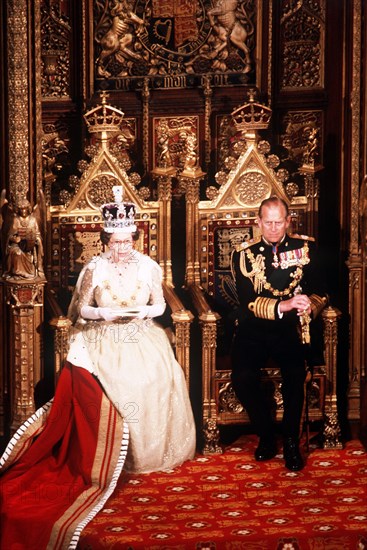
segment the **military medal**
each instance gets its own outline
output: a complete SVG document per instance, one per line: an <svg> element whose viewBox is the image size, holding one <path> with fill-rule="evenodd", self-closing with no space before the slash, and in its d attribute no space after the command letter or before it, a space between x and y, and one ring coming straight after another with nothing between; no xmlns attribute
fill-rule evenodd
<svg viewBox="0 0 367 550"><path fill-rule="evenodd" d="M272 244L273 261L272 264L275 267L273 268L278 268L280 264L279 263L277 252L277 245Z"/></svg>
<svg viewBox="0 0 367 550"><path fill-rule="evenodd" d="M308 245L306 242L303 247L298 249L290 250L283 252L279 253L279 260L281 269L287 269L294 266L307 265L310 261L308 251Z"/></svg>

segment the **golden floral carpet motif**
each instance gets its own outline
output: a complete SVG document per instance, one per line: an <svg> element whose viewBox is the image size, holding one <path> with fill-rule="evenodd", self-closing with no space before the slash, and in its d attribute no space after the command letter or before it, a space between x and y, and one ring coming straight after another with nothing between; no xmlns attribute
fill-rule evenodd
<svg viewBox="0 0 367 550"><path fill-rule="evenodd" d="M311 449L306 457L306 466L302 471L293 473L285 469L281 450L273 460L257 463L252 456L258 439L251 435L242 437L233 444L226 446L222 455L197 456L174 470L142 475L122 474L115 491L102 510L83 531L78 546L80 550L114 549L147 550L171 549L179 550L367 550L367 454L359 440L348 441L342 450Z"/></svg>

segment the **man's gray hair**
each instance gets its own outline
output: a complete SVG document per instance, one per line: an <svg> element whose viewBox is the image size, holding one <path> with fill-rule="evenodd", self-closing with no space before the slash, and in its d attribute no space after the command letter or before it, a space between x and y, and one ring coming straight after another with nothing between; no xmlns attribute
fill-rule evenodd
<svg viewBox="0 0 367 550"><path fill-rule="evenodd" d="M285 200L279 197L274 195L263 200L259 206L258 215L260 219L262 216L262 211L263 207L268 206L268 207L275 206L281 206L281 204L284 208L286 213L287 218L289 214L289 210L288 205Z"/></svg>

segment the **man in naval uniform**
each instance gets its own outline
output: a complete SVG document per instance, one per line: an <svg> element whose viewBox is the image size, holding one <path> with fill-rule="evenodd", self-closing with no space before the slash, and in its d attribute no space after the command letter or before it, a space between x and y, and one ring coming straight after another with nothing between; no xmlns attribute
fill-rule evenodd
<svg viewBox="0 0 367 550"><path fill-rule="evenodd" d="M287 203L278 197L269 197L260 206L257 221L262 237L240 244L232 254L232 268L239 299L239 321L232 352L232 382L235 393L245 408L259 437L259 443L255 453L255 459L261 461L273 458L277 453L277 445L270 408L264 397L261 385L261 370L271 358L281 370L284 412L282 424L284 465L292 471L302 470L304 463L299 448L299 436L304 397L304 385L306 373L305 358L310 341L309 322L318 315L327 302L326 296L320 290L320 277L313 239L305 236L288 236L287 231L290 221Z"/></svg>

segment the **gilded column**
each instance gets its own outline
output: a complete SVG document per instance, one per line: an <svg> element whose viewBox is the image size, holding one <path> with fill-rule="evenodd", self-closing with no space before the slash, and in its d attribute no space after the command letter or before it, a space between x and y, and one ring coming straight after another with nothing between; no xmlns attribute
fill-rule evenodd
<svg viewBox="0 0 367 550"><path fill-rule="evenodd" d="M35 357L40 347L39 336L43 321L43 292L44 284L25 282L6 285L6 301L9 307L9 330L8 337L11 342L9 360L11 366L9 394L13 408L11 426L11 432L15 431L34 411L34 385L41 377L39 357Z"/></svg>
<svg viewBox="0 0 367 550"><path fill-rule="evenodd" d="M198 213L199 191L200 182L205 174L199 168L190 174L183 171L179 177L180 184L181 188L185 190L186 204L186 239L187 243L186 252L186 269L185 280L186 286L195 283L200 284L199 244L198 241Z"/></svg>
<svg viewBox="0 0 367 550"><path fill-rule="evenodd" d="M363 332L363 315L365 304L365 299L362 258L359 236L359 191L361 179L360 168L361 92L360 76L362 69L361 49L362 45L361 39L362 11L361 0L354 0L353 5L353 28L352 75L350 106L352 121L350 140L351 146L350 179L350 238L349 255L347 263L349 271L349 317L351 321L351 330L349 361L349 382L348 401L349 405L348 416L350 420L357 420L360 416L360 394L361 374L363 370L363 354L365 350L365 336Z"/></svg>
<svg viewBox="0 0 367 550"><path fill-rule="evenodd" d="M217 420L214 383L215 382L215 376L214 368L216 361L217 319L209 314L209 315L200 316L200 322L202 329L202 348L203 370L202 380L203 386L203 429L204 441L203 454L222 454L222 449L219 443L219 430L217 424Z"/></svg>
<svg viewBox="0 0 367 550"><path fill-rule="evenodd" d="M158 196L160 212L159 218L160 224L158 238L159 262L162 268L165 282L169 285L173 287L172 272L171 249L171 211L172 189L172 178L176 175L176 170L172 167L166 168L158 168L153 169L152 174L158 185Z"/></svg>
<svg viewBox="0 0 367 550"><path fill-rule="evenodd" d="M147 172L149 165L149 104L150 96L149 83L149 79L145 77L142 91L143 107L143 156L144 168Z"/></svg>
<svg viewBox="0 0 367 550"><path fill-rule="evenodd" d="M43 228L36 225L33 206L42 193L42 152L40 49L40 2L36 0L10 0L6 3L8 84L7 92L8 102L8 165L9 181L1 198L13 216L13 226L4 222L2 226L2 236L7 243L2 281L7 322L8 355L4 375L6 386L2 390L1 400L6 394L9 398L11 430L15 430L34 410L34 387L43 374L43 347L42 336L43 314L43 292L45 281L43 270ZM11 254L18 245L22 255ZM23 242L22 246L16 241L17 237Z"/></svg>
<svg viewBox="0 0 367 550"><path fill-rule="evenodd" d="M8 87L9 171L9 190L16 204L30 192L29 200L33 200L37 194L36 189L41 189L42 167L41 140L42 131L41 120L40 36L40 6L38 1L16 0L8 0L7 5L7 22L8 36L7 41Z"/></svg>
<svg viewBox="0 0 367 550"><path fill-rule="evenodd" d="M337 402L337 368L338 320L341 314L340 311L331 307L327 307L322 313L324 329L324 339L325 347L324 351L325 359L325 363L327 367L327 389L325 399L325 419L323 431L323 449L329 449L342 448L342 443L340 439L341 433L338 417Z"/></svg>
<svg viewBox="0 0 367 550"><path fill-rule="evenodd" d="M206 169L210 166L211 158L211 129L210 124L212 112L212 98L213 92L211 84L211 77L207 74L203 79L203 85L205 100L205 156L204 160Z"/></svg>

